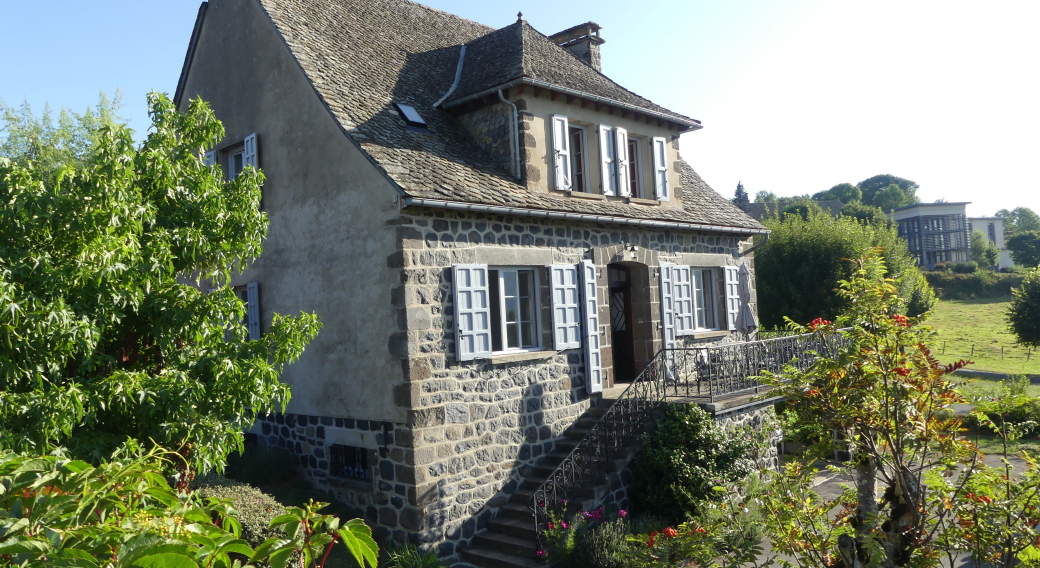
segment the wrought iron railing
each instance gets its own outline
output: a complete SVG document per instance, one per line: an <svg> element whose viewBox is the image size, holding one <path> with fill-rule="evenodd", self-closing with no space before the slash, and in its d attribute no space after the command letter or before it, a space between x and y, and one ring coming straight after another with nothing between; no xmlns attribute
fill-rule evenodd
<svg viewBox="0 0 1040 568"><path fill-rule="evenodd" d="M529 505L534 514L536 533L540 536L546 528L552 514L576 514L593 507L598 499L594 492L605 474L613 469L611 462L619 458L620 451L632 444L661 404L668 398L714 398L758 389L762 386L753 378L764 371L779 372L785 364L791 363L801 370L807 369L815 359L814 352L832 355L845 343L844 335L807 334L709 347L662 349L532 495Z"/></svg>

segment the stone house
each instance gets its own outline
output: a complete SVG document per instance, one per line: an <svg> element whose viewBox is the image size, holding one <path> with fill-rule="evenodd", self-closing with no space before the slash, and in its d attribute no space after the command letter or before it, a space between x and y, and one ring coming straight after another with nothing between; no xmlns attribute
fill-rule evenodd
<svg viewBox="0 0 1040 568"><path fill-rule="evenodd" d="M283 378L293 386L287 414L267 415L253 429L259 444L288 448L298 454L306 477L367 517L381 535L433 547L446 559L459 560L481 531L495 523L528 474L556 452L581 418L629 384L663 348L745 339L755 309L751 238L767 230L712 190L678 154L679 135L701 129L700 122L661 107L610 80L600 72L601 29L591 21L547 37L522 20L498 30L405 0L215 0L201 5L175 95L180 109L197 96L208 102L226 128L226 138L204 158L231 177L252 164L265 173L262 205L271 223L263 254L237 277L253 334L263 334L275 313L318 312L325 328ZM472 552L466 560L487 565L489 557Z"/></svg>

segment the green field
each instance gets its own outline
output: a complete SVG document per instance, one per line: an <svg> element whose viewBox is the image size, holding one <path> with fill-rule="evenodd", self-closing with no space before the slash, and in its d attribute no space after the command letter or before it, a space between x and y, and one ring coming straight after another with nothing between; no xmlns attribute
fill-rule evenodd
<svg viewBox="0 0 1040 568"><path fill-rule="evenodd" d="M932 316L926 323L939 334L933 346L936 358L945 363L960 359L969 359L976 362L967 369L1012 374L1027 374L1040 375L1040 353L1034 351L1027 362L1027 349L1017 344L1014 337L1007 329L1004 319L1004 314L1011 297L999 297L964 300L940 300Z"/></svg>

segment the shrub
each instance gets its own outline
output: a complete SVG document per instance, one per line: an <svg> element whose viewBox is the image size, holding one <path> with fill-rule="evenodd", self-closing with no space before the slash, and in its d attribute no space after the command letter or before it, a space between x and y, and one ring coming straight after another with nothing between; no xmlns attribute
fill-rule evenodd
<svg viewBox="0 0 1040 568"><path fill-rule="evenodd" d="M750 457L756 449L749 428L743 428L726 432L719 428L708 414L696 405L671 405L653 433L644 435L643 448L636 458L634 480L629 493L634 509L640 512L659 514L678 522L697 512L699 502L713 497L712 488L722 482L731 482L744 478L755 466Z"/></svg>
<svg viewBox="0 0 1040 568"><path fill-rule="evenodd" d="M964 425L971 430L982 429L993 430L992 426L996 426L998 430L1004 424L1014 425L1023 433L1034 431L1040 426L1040 398L1034 398L1028 395L1029 379L1025 377L1017 377L1001 382L996 392L991 391L988 396L979 397L974 407L978 414L973 413L964 420Z"/></svg>
<svg viewBox="0 0 1040 568"><path fill-rule="evenodd" d="M1020 344L1031 347L1040 347L1040 268L1036 268L1026 275L1021 282L1021 286L1013 291L1013 297L1005 315L1010 330L1017 338Z"/></svg>
<svg viewBox="0 0 1040 568"><path fill-rule="evenodd" d="M938 262L940 263L936 263L933 267L933 270L937 272L946 272L947 270L947 264L944 262Z"/></svg>
<svg viewBox="0 0 1040 568"><path fill-rule="evenodd" d="M569 558L564 564L568 568L624 568L628 566L624 554L629 547L627 541L629 533L629 524L626 518L619 518L610 521L604 522L586 531L582 534Z"/></svg>
<svg viewBox="0 0 1040 568"><path fill-rule="evenodd" d="M242 526L242 537L250 546L257 547L268 538L285 535L283 530L271 528L271 521L286 512L286 508L271 496L250 485L215 474L211 474L197 478L191 486L198 496L205 498L227 499L238 513L237 517Z"/></svg>
<svg viewBox="0 0 1040 568"><path fill-rule="evenodd" d="M280 448L273 448L268 450L250 449L241 454L233 452L228 458L225 476L255 486L262 486L280 483L291 480L296 472L300 465L299 458L290 451Z"/></svg>
<svg viewBox="0 0 1040 568"><path fill-rule="evenodd" d="M1011 295L1011 289L1022 285L1023 274L1011 273L1007 274L984 271L980 271L973 274L956 274L931 271L921 273L941 299L991 298Z"/></svg>
<svg viewBox="0 0 1040 568"><path fill-rule="evenodd" d="M951 269L954 273L962 274L966 274L975 273L978 268L978 263L975 261L971 261L967 262L962 262L954 263L950 265Z"/></svg>

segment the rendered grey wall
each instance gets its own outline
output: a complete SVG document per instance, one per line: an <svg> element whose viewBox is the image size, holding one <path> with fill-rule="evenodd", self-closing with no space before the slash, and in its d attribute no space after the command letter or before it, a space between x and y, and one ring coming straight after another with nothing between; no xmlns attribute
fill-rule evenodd
<svg viewBox="0 0 1040 568"><path fill-rule="evenodd" d="M269 215L270 227L262 256L232 283L260 282L263 329L268 329L273 313L317 312L325 326L298 362L287 369L282 380L291 384L293 397L288 411L297 414L404 422L406 410L393 403L393 387L404 382L400 360L390 356L388 342L397 324L389 290L399 283L399 271L388 268L387 258L395 248L395 231L386 225L399 215L392 202L395 189L339 129L256 0L211 0L180 105L199 95L210 104L227 131L218 151L233 147L254 131L258 136L259 164L267 178L263 191L263 208Z"/></svg>

